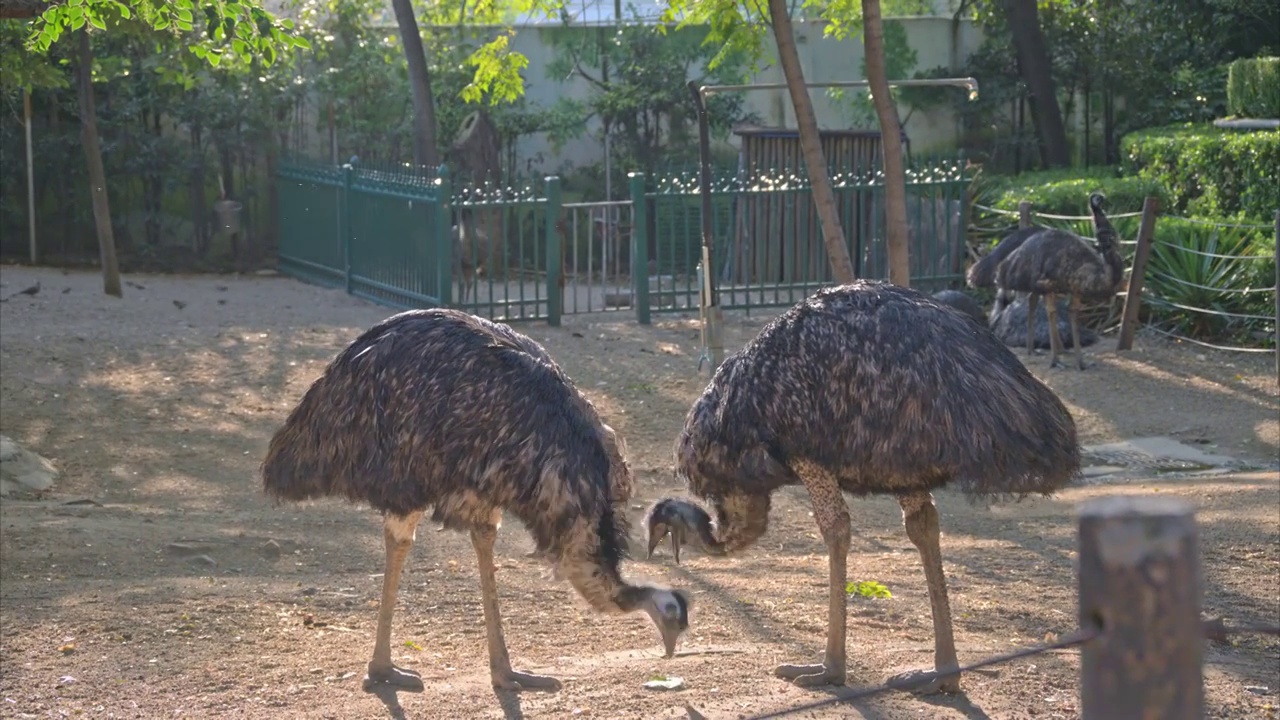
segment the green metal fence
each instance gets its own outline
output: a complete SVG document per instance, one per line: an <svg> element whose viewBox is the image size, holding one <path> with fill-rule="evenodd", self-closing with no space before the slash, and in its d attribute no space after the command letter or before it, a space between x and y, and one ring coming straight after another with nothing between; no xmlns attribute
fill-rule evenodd
<svg viewBox="0 0 1280 720"><path fill-rule="evenodd" d="M609 208L621 218L630 214L622 244L586 251L586 273L580 272L574 213L587 206L561 205L559 178L519 188L491 186L454 188L445 167L434 173L408 167L368 168L292 161L282 164L279 174L279 266L282 272L394 307L450 306L502 321L543 319L556 326L562 314L631 306L640 322L648 323L651 313L697 310L701 204L696 175L688 172L648 182L642 174L631 175L631 208ZM722 308L746 309L790 306L833 280L806 177L787 170L744 177L725 174L713 184L713 262ZM967 180L961 160L922 162L908 172L907 190L912 284L928 291L962 282ZM887 277L881 174L844 172L832 178L851 257L859 277ZM593 278L592 257L602 258L598 283ZM574 272L566 289L566 266Z"/></svg>
<svg viewBox="0 0 1280 720"><path fill-rule="evenodd" d="M282 272L308 282L345 289L350 294L396 308L452 306L499 320L542 319L559 324L559 263L548 260L561 257L555 223L560 181L549 177L542 189L483 186L453 193L445 167L436 172L408 166L374 167L335 166L302 160L283 162L277 176L280 208L279 267ZM455 224L467 229L455 242Z"/></svg>
<svg viewBox="0 0 1280 720"><path fill-rule="evenodd" d="M730 309L789 306L833 281L808 181L801 171L787 169L747 177L724 177L713 180L713 265L722 307ZM646 295L652 312L677 312L698 309L701 204L696 173L684 173L647 182L640 176L632 176L632 201L645 209L635 212L638 236L648 240L635 248L636 259L649 265L648 283L636 283L639 295ZM908 170L907 197L912 285L930 291L962 282L965 246L964 225L967 180L963 160L923 161ZM832 179L848 248L858 277L885 278L889 274L884 235L884 186L882 173L852 172L835 174Z"/></svg>

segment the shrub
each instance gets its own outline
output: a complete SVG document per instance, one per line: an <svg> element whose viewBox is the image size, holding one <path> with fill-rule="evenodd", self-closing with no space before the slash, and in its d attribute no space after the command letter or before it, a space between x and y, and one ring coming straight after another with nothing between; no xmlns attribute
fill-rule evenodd
<svg viewBox="0 0 1280 720"><path fill-rule="evenodd" d="M1162 213L1217 218L1244 216L1256 221L1269 222L1280 207L1280 131L1241 132L1225 130L1206 125L1185 124L1142 131L1125 136L1121 142L1125 173L1158 183L1167 192L1170 203L1163 207Z"/></svg>
<svg viewBox="0 0 1280 720"><path fill-rule="evenodd" d="M1017 211L1020 200L1031 201L1034 212L1060 215L1089 216L1088 197L1092 192L1101 191L1107 198L1106 207L1108 214L1140 212L1145 197L1151 195L1167 201L1167 194L1158 183L1142 177L1120 177L1115 167L1093 167L1023 173L1016 176L995 176L982 178L979 182L980 204L1003 210Z"/></svg>
<svg viewBox="0 0 1280 720"><path fill-rule="evenodd" d="M1280 118L1280 57L1265 57L1267 58L1241 59L1230 64L1228 72L1227 94L1228 100L1228 111L1231 115L1249 118L1262 118L1271 119Z"/></svg>
<svg viewBox="0 0 1280 720"><path fill-rule="evenodd" d="M1158 222L1145 279L1144 304L1150 308L1151 319L1178 333L1202 340L1248 345L1269 345L1274 339L1274 310L1272 290L1275 270L1274 243L1270 229L1265 226L1240 227L1162 217Z"/></svg>

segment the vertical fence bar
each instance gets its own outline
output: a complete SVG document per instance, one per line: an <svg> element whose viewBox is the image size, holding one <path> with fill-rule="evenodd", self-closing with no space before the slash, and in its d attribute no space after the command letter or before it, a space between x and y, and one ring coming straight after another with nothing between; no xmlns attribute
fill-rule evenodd
<svg viewBox="0 0 1280 720"><path fill-rule="evenodd" d="M1131 350L1137 326L1146 266L1151 252L1155 226L1159 211L1159 199L1148 195L1144 200L1140 227L1122 313L1117 349L1121 351Z"/></svg>
<svg viewBox="0 0 1280 720"><path fill-rule="evenodd" d="M547 321L550 326L560 326L563 299L560 284L560 277L562 270L560 237L556 227L561 211L561 195L560 178L548 176L545 180L546 186L546 204L545 227L547 271L546 275L547 291Z"/></svg>
<svg viewBox="0 0 1280 720"><path fill-rule="evenodd" d="M1275 343L1276 341L1275 358L1277 380L1280 384L1280 210L1277 210L1275 216L1275 243L1273 247L1273 261L1275 273L1275 282L1274 286L1275 320L1274 330L1276 334Z"/></svg>
<svg viewBox="0 0 1280 720"><path fill-rule="evenodd" d="M454 251L450 218L451 194L451 184L446 165L441 164L438 169L436 186L437 190L434 230L437 289L440 305L446 307L452 305L452 288L454 259L453 255Z"/></svg>
<svg viewBox="0 0 1280 720"><path fill-rule="evenodd" d="M340 219L340 230L342 242L345 284L345 293L352 294L352 216L352 199L353 167L349 162L342 166L343 173L342 190L339 203Z"/></svg>
<svg viewBox="0 0 1280 720"><path fill-rule="evenodd" d="M1034 221L1032 211L1032 204L1028 201L1020 201L1018 206L1019 218L1019 228L1027 228L1032 226Z"/></svg>
<svg viewBox="0 0 1280 720"><path fill-rule="evenodd" d="M629 174L629 186L632 205L632 271L634 300L637 322L647 326L651 321L648 268L648 215L645 199L645 174L633 172Z"/></svg>
<svg viewBox="0 0 1280 720"><path fill-rule="evenodd" d="M1157 718L1164 720L1199 720L1204 716L1203 663L1203 632L1200 618L1201 580L1197 530L1191 505L1173 499L1149 497L1106 497L1084 503L1079 514L1079 611L1081 628L1099 627L1105 632L1082 648L1082 717L1086 720Z"/></svg>

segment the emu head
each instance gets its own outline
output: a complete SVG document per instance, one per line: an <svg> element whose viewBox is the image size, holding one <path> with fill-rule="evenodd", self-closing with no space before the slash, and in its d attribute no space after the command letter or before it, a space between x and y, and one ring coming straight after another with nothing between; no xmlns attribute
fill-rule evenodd
<svg viewBox="0 0 1280 720"><path fill-rule="evenodd" d="M659 631L665 652L664 657L671 658L674 654L679 638L688 629L691 600L687 593L682 590L646 587L638 608L645 611L650 617Z"/></svg>
<svg viewBox="0 0 1280 720"><path fill-rule="evenodd" d="M687 501L674 498L663 498L656 502L646 514L645 525L648 543L647 558L651 558L653 552L665 537L670 535L675 562L679 564L680 548L690 536L699 540L704 547L717 545L712 530L712 522L708 513L700 507Z"/></svg>
<svg viewBox="0 0 1280 720"><path fill-rule="evenodd" d="M1102 193L1095 192L1090 194L1089 199L1089 206L1093 212L1101 212L1105 197Z"/></svg>

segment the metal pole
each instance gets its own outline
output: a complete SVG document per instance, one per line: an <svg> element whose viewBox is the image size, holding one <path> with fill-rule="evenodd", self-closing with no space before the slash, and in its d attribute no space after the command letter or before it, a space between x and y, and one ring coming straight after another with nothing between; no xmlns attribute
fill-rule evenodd
<svg viewBox="0 0 1280 720"><path fill-rule="evenodd" d="M687 85L691 93L697 114L699 129L699 179L701 202L701 233L702 237L700 294L703 319L703 342L710 361L710 370L713 375L723 360L723 347L720 330L723 318L722 310L718 302L713 265L713 220L711 199L712 181L708 120L702 92L696 82L690 80Z"/></svg>
<svg viewBox="0 0 1280 720"><path fill-rule="evenodd" d="M947 78L889 81L890 87L926 87L949 86L963 87L969 91L969 100L976 100L978 93L978 82L974 77ZM753 90L788 89L787 83L762 83L745 85L714 85L702 86L700 90L703 96L720 92L736 92ZM870 83L866 80L859 81L846 81L811 83L804 84L809 88L830 88L867 87Z"/></svg>
<svg viewBox="0 0 1280 720"><path fill-rule="evenodd" d="M1163 720L1199 720L1204 717L1203 664L1203 631L1200 617L1201 579L1197 529L1190 504L1163 497L1105 497L1085 503L1079 513L1079 627L1100 627L1102 635L1084 646L1081 659L1081 709L1084 720L1132 720L1138 718L1159 718Z"/></svg>
<svg viewBox="0 0 1280 720"><path fill-rule="evenodd" d="M30 262L34 265L38 260L36 226L35 199L34 172L32 130L32 111L30 93L24 87L22 96L23 100L25 145L27 170Z"/></svg>
<svg viewBox="0 0 1280 720"><path fill-rule="evenodd" d="M1276 242L1273 246L1273 260L1275 267L1275 321L1276 343L1276 364L1277 382L1280 383L1280 210L1277 210L1275 216L1275 236Z"/></svg>

